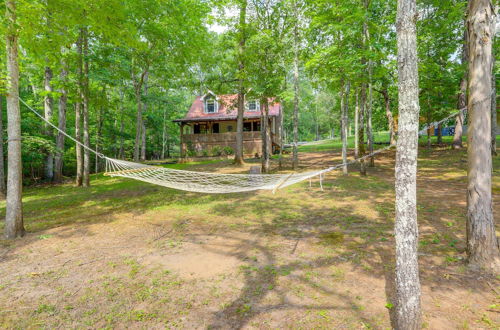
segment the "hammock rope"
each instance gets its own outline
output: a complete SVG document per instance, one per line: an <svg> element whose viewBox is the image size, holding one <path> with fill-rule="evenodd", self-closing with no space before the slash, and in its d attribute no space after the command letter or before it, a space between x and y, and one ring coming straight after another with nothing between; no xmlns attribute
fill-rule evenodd
<svg viewBox="0 0 500 330"><path fill-rule="evenodd" d="M228 193L245 192L259 190L270 190L274 192L294 184L307 180L311 183L311 179L318 176L321 190L323 190L323 180L325 174L348 165L353 164L394 147L394 145L390 145L358 158L320 170L299 173L295 172L283 174L226 174L179 170L121 160L108 157L85 145L50 122L23 100L19 98L22 103L36 115L53 128L77 144L105 160L106 168L104 175L112 177L123 177L166 187L179 190L204 193ZM468 109L464 108L440 121L436 125L453 117ZM428 128L424 128L421 132Z"/></svg>

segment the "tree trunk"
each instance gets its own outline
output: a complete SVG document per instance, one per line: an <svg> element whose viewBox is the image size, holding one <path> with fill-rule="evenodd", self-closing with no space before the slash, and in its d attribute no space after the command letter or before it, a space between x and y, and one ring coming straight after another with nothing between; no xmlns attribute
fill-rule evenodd
<svg viewBox="0 0 500 330"><path fill-rule="evenodd" d="M103 109L102 105L99 109L97 121L96 137L95 148L96 153L95 157L95 173L98 173L100 169L99 157L97 153L102 151L100 151L101 146L102 130L103 123L104 117ZM105 96L105 92L103 88L103 93Z"/></svg>
<svg viewBox="0 0 500 330"><path fill-rule="evenodd" d="M467 28L464 28L464 34L462 48L462 52L461 63L465 70L460 82L460 91L458 95L458 100L457 104L458 110L463 110L467 105L467 80L468 46L468 37ZM463 147L462 140L463 130L464 116L462 111L456 116L455 123L456 121L455 128L454 138L452 144L452 148L456 149L460 149Z"/></svg>
<svg viewBox="0 0 500 330"><path fill-rule="evenodd" d="M5 169L4 161L4 141L3 120L3 101L1 97L0 99L0 194L2 198L5 198L6 194Z"/></svg>
<svg viewBox="0 0 500 330"><path fill-rule="evenodd" d="M387 85L384 85L384 89L380 92L382 93L384 99L385 111L388 122L388 126L390 135L390 145L395 145L396 142L395 137L395 124L393 116L391 109L390 98L388 90Z"/></svg>
<svg viewBox="0 0 500 330"><path fill-rule="evenodd" d="M294 50L294 58L293 62L294 70L294 77L293 81L294 87L294 100L293 123L293 147L292 166L294 170L298 169L299 160L298 159L298 138L299 106L299 35L298 26L299 22L298 21L294 24L293 31L293 36L294 40L293 44ZM298 18L298 11L296 2L294 0L294 12L297 20Z"/></svg>
<svg viewBox="0 0 500 330"><path fill-rule="evenodd" d="M6 19L7 23L6 40L7 64L7 109L8 159L6 208L5 225L5 238L10 239L23 236L25 232L23 223L22 202L22 170L21 147L21 119L19 103L19 77L18 54L18 35L16 19L16 9L15 0L6 0Z"/></svg>
<svg viewBox="0 0 500 330"><path fill-rule="evenodd" d="M51 82L53 75L51 68L47 66L44 73L44 88L46 93L47 93L44 97L44 116L46 121L52 121L53 111L53 101L52 94L53 90L51 84ZM45 165L45 179L49 181L53 181L54 169L54 155L51 153L49 153L46 158ZM51 141L53 137L53 132L51 126L45 123L45 134Z"/></svg>
<svg viewBox="0 0 500 330"><path fill-rule="evenodd" d="M469 77L468 82L469 96L468 100L469 110L468 145L467 227L467 247L468 261L470 266L488 270L495 272L500 272L500 255L498 243L495 232L495 227L492 207L491 182L492 167L491 144L491 95L492 27L491 23L493 6L490 0L469 0L467 24L469 39L468 51L469 61Z"/></svg>
<svg viewBox="0 0 500 330"><path fill-rule="evenodd" d="M419 109L418 68L416 28L416 0L398 0L397 13L397 26L399 116L398 134L395 171L396 210L395 229L396 253L396 294L395 315L393 328L400 329L421 329L421 321L420 287L417 252L418 236L416 189Z"/></svg>
<svg viewBox="0 0 500 330"><path fill-rule="evenodd" d="M365 153L364 134L364 117L366 105L366 83L362 83L361 90L361 105L359 111L358 135L359 141L358 143L359 147L359 157L363 157ZM364 176L366 175L366 167L365 160L361 158L360 163L360 174Z"/></svg>
<svg viewBox="0 0 500 330"><path fill-rule="evenodd" d="M124 159L124 114L125 110L124 103L124 93L122 89L120 89L120 101L121 99L120 106L120 140L119 155L119 159Z"/></svg>
<svg viewBox="0 0 500 330"><path fill-rule="evenodd" d="M344 86L341 87L342 92L341 93L341 106L342 116L341 127L342 148L343 170L343 174L346 175L348 174L347 159L347 146L348 124L348 105L350 90L350 83L348 80L345 87L345 93L344 90Z"/></svg>
<svg viewBox="0 0 500 330"><path fill-rule="evenodd" d="M63 85L60 91L61 95L59 99L58 127L61 131L66 131L66 121L67 99L67 91L65 85L67 81L67 70L66 63L63 63L63 67L60 74L61 81ZM55 160L55 169L54 182L62 182L63 176L63 171L62 173L63 166L64 144L65 137L62 133L58 132L57 134L56 145L57 150Z"/></svg>
<svg viewBox="0 0 500 330"><path fill-rule="evenodd" d="M442 143L442 123L439 123L437 128L438 130L437 141L438 145L441 145Z"/></svg>
<svg viewBox="0 0 500 330"><path fill-rule="evenodd" d="M262 139L262 173L268 173L270 168L270 159L269 150L271 141L270 140L270 134L269 115L268 117L269 111L268 102L267 98L263 98L261 104L263 105L261 129Z"/></svg>
<svg viewBox="0 0 500 330"><path fill-rule="evenodd" d="M368 101L365 108L366 110L366 117L367 124L366 128L368 149L368 153L371 154L373 153L373 144L372 119L373 90L372 85L372 72L373 70L372 65L372 61L370 58L367 63L368 67ZM363 23L364 40L365 48L368 52L371 52L370 35L368 27L368 18ZM369 17L368 13L369 11L369 0L364 0L364 6L366 13L366 17ZM370 161L369 166L374 168L375 164L374 157L370 157Z"/></svg>
<svg viewBox="0 0 500 330"><path fill-rule="evenodd" d="M454 137L452 145L453 149L459 149L463 147L462 142L463 128L464 116L462 111L456 116L455 123L455 128ZM467 98L466 94L467 90L467 80L464 73L464 77L461 79L460 86L460 92L458 96L458 109L464 109L467 105Z"/></svg>
<svg viewBox="0 0 500 330"><path fill-rule="evenodd" d="M82 87L83 95L83 110L82 114L83 118L83 142L86 147L84 149L83 172L83 186L86 187L90 186L90 154L89 150L90 146L89 127L89 71L88 48L88 34L86 28L83 31L83 89Z"/></svg>
<svg viewBox="0 0 500 330"><path fill-rule="evenodd" d="M145 76L148 70L144 70L137 81L133 73L132 78L134 86L135 94L135 98L137 106L136 128L136 132L134 150L134 161L138 162L140 158L140 154L142 134L143 112L142 91L142 87Z"/></svg>
<svg viewBox="0 0 500 330"><path fill-rule="evenodd" d="M144 96L142 113L141 132L141 154L140 158L142 162L146 160L146 153L147 149L146 147L147 143L146 128L146 124L144 118L144 114L147 110L148 106L148 100L147 100L149 85L148 87L149 71L146 71L143 81L144 91Z"/></svg>
<svg viewBox="0 0 500 330"><path fill-rule="evenodd" d="M355 102L355 106L354 127L354 149L355 158L359 158L359 93L357 88L356 88Z"/></svg>
<svg viewBox="0 0 500 330"><path fill-rule="evenodd" d="M79 37L77 41L78 63L77 73L78 79L77 87L78 89L78 100L75 106L75 137L78 142L82 142L82 134L81 130L82 122L82 111L83 89L83 29L80 29L80 33ZM76 186L82 186L83 182L83 150L80 144L76 144L75 149L76 147Z"/></svg>
<svg viewBox="0 0 500 330"><path fill-rule="evenodd" d="M237 165L244 165L243 134L244 113L245 107L245 61L244 59L245 55L246 33L246 18L247 0L240 0L239 33L238 56L238 94L236 136L236 143L234 163Z"/></svg>
<svg viewBox="0 0 500 330"><path fill-rule="evenodd" d="M162 133L162 142L161 159L164 159L165 157L165 150L167 138L167 129L166 122L167 118L166 113L166 105L163 110L163 114Z"/></svg>

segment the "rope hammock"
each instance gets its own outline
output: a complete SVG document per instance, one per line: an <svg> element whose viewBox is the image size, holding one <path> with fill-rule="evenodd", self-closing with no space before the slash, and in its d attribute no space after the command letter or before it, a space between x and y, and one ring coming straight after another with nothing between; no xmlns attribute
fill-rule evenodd
<svg viewBox="0 0 500 330"><path fill-rule="evenodd" d="M49 125L74 142L105 160L106 164L106 171L104 175L112 177L123 177L141 181L179 190L204 193L231 193L252 191L259 190L270 190L275 191L286 187L318 176L320 180L320 185L322 190L322 181L325 173L327 173L347 165L355 163L389 149L393 147L393 144L359 158L321 170L298 173L295 172L286 174L225 174L179 170L115 159L107 157L83 144L47 120L39 113L26 103L23 99L19 100L36 115Z"/></svg>
<svg viewBox="0 0 500 330"><path fill-rule="evenodd" d="M133 179L175 189L195 192L208 193L230 193L251 191L258 190L270 190L274 191L319 176L321 188L324 174L345 166L342 164L337 165L321 170L300 173L276 174L229 174L213 173L179 170L131 162L104 157L106 161L106 171L105 175L115 177L121 177ZM350 164L373 156L392 147L392 144L370 154L346 163Z"/></svg>

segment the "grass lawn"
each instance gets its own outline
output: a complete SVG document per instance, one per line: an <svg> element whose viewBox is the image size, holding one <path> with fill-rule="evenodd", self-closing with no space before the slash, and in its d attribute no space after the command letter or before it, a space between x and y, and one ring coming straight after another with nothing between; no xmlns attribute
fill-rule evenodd
<svg viewBox="0 0 500 330"><path fill-rule="evenodd" d="M26 188L23 200L26 237L12 241L0 240L0 324L4 328L253 328L266 329L289 328L390 328L390 316L393 304L394 240L392 232L394 217L394 149L376 156L376 168L368 168L368 176L361 178L356 165L351 166L349 177L337 172L327 174L321 191L316 180L291 186L276 193L266 192L213 195L177 191L131 180L94 175L91 188L77 188L69 184ZM419 154L418 199L420 239L419 257L423 295L424 326L431 329L498 329L500 325L500 279L470 272L465 266L466 152L436 146L430 149L422 147ZM339 140L299 147L301 170L324 168L341 161ZM245 172L258 160L252 160L243 168L234 167L228 160L166 165L179 169L231 173ZM494 159L494 212L500 215L500 156ZM379 135L375 141L387 141L387 135ZM5 202L0 202L0 214L5 214ZM273 167L277 172L277 160L273 159Z"/></svg>

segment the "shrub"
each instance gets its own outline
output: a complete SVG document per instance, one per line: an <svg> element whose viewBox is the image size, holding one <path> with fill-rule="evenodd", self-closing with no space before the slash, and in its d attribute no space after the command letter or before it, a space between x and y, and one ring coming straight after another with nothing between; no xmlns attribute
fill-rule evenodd
<svg viewBox="0 0 500 330"><path fill-rule="evenodd" d="M221 156L223 153L224 152L222 147L218 146L214 146L216 147L212 148L211 152L212 156Z"/></svg>
<svg viewBox="0 0 500 330"><path fill-rule="evenodd" d="M209 155L209 154L208 150L205 150L205 149L201 151L202 156L204 157L208 157Z"/></svg>
<svg viewBox="0 0 500 330"><path fill-rule="evenodd" d="M230 146L225 146L223 149L223 154L226 155L233 155L234 153L233 147L232 149Z"/></svg>

